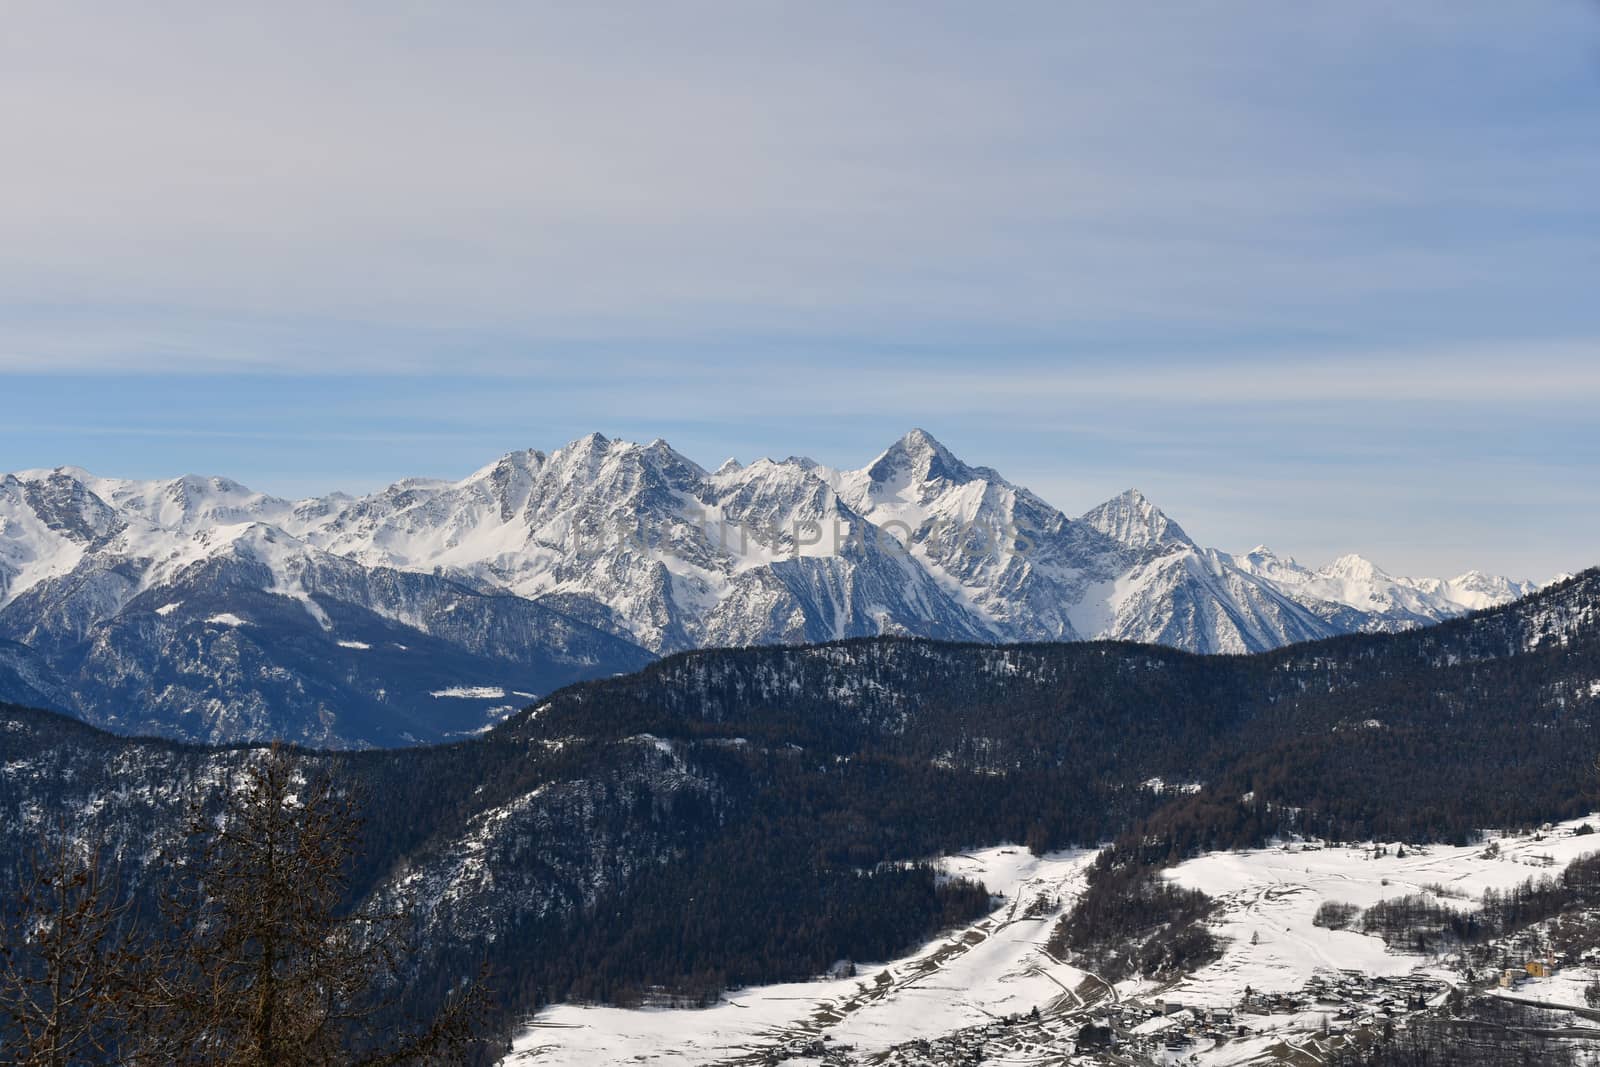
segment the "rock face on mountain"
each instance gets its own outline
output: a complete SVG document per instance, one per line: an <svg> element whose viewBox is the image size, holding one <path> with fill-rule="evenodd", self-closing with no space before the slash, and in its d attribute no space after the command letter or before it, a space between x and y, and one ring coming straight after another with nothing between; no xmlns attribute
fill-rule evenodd
<svg viewBox="0 0 1600 1067"><path fill-rule="evenodd" d="M918 429L859 470L835 470L799 457L704 469L659 440L643 446L590 434L552 453L516 451L456 483L412 478L367 496L280 500L219 477L147 482L100 478L73 467L0 476L0 697L61 708L111 728L214 741L284 737L327 745L389 745L462 736L566 682L633 669L655 655L701 647L802 643L879 634L999 642L1106 638L1159 643L1199 652L1249 652L1345 632L1406 629L1512 600L1533 586L1471 572L1453 580L1395 578L1353 555L1315 571L1261 548L1236 556L1199 546L1154 504L1132 489L1074 520L989 468L970 466Z"/></svg>

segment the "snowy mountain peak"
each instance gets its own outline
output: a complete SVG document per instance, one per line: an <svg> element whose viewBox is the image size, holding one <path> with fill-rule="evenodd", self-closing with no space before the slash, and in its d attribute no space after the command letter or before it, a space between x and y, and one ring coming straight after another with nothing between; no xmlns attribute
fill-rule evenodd
<svg viewBox="0 0 1600 1067"><path fill-rule="evenodd" d="M1318 572L1322 576L1349 581L1369 582L1389 578L1388 574L1371 561L1357 554L1347 554L1336 559Z"/></svg>
<svg viewBox="0 0 1600 1067"><path fill-rule="evenodd" d="M44 473L35 478L7 479L16 485L19 497L32 511L36 519L58 535L80 542L91 542L107 537L122 525L115 508L89 488L76 470L64 468Z"/></svg>
<svg viewBox="0 0 1600 1067"><path fill-rule="evenodd" d="M535 471L544 465L547 459L546 453L536 449L522 449L507 453L488 465L479 469L458 485L493 476L496 471L518 470L523 471Z"/></svg>
<svg viewBox="0 0 1600 1067"><path fill-rule="evenodd" d="M1173 549L1183 547L1194 547L1194 543L1182 529L1138 490L1131 488L1083 515L1079 520L1122 544L1139 551L1154 549Z"/></svg>
<svg viewBox="0 0 1600 1067"><path fill-rule="evenodd" d="M640 451L658 469L676 478L704 479L709 474L700 465L676 450L663 439L657 438Z"/></svg>
<svg viewBox="0 0 1600 1067"><path fill-rule="evenodd" d="M1539 587L1537 583L1529 581L1518 581L1495 575L1491 575L1477 569L1471 569L1450 580L1449 585L1462 589L1486 591L1499 591L1509 589L1530 591ZM1554 578L1550 585L1571 575Z"/></svg>
<svg viewBox="0 0 1600 1067"><path fill-rule="evenodd" d="M613 442L599 432L592 432L568 443L553 454L552 459L562 459L572 462L581 463L592 467L603 459L613 446Z"/></svg>
<svg viewBox="0 0 1600 1067"><path fill-rule="evenodd" d="M910 431L883 452L866 470L872 482L882 484L912 482L917 483L943 482L962 483L975 479L976 473L927 432L919 428Z"/></svg>
<svg viewBox="0 0 1600 1067"><path fill-rule="evenodd" d="M743 469L743 465L734 457L729 456L712 474L719 477L733 474Z"/></svg>
<svg viewBox="0 0 1600 1067"><path fill-rule="evenodd" d="M84 468L72 465L61 465L53 468L35 468L18 470L5 476L10 479L25 483L43 481L55 476L62 476L86 484L94 477Z"/></svg>
<svg viewBox="0 0 1600 1067"><path fill-rule="evenodd" d="M1236 561L1265 569L1288 568L1299 569L1298 561L1291 556L1282 556L1264 544L1258 544L1236 558Z"/></svg>
<svg viewBox="0 0 1600 1067"><path fill-rule="evenodd" d="M1280 586L1292 586L1302 584L1316 575L1292 556L1281 556L1262 543L1243 554L1231 557L1232 564L1247 573L1271 581Z"/></svg>
<svg viewBox="0 0 1600 1067"><path fill-rule="evenodd" d="M1538 584L1530 581L1515 581L1499 576L1488 575L1481 571L1474 569L1443 583L1452 601L1469 610L1479 610L1527 595L1539 588Z"/></svg>

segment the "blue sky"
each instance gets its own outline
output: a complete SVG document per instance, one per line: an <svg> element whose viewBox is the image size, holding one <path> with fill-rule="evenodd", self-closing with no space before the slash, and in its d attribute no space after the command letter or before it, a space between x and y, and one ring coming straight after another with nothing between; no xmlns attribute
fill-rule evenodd
<svg viewBox="0 0 1600 1067"><path fill-rule="evenodd" d="M1448 574L1473 566L1535 578L1600 562L1600 6L1582 0L1139 4L684 3L631 5L260 5L254 14L176 3L145 12L19 3L0 29L0 404L0 470L71 463L130 477L221 472L279 494L370 488L405 474L459 476L514 447L553 448L587 431L669 441L702 462L798 453L856 466L915 424L1075 514L1134 484L1206 542L1240 550L1260 541L1315 563L1355 549L1396 571Z"/></svg>

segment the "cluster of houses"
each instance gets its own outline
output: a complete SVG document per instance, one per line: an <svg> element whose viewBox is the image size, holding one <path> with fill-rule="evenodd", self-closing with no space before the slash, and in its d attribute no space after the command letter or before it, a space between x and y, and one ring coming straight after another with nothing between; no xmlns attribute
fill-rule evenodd
<svg viewBox="0 0 1600 1067"><path fill-rule="evenodd" d="M1114 1047L1123 1052L1154 1055L1163 1051L1179 1053L1203 1043L1210 1045L1249 1035L1250 1029L1240 1023L1236 1009L1230 1006L1197 1006L1166 997L1155 1001L1153 1007L1130 1002L1108 1008L1105 1021L1109 1028L1113 1023L1118 1033ZM1085 1052L1108 1047L1095 1040L1102 1035L1080 1032L1077 1051Z"/></svg>
<svg viewBox="0 0 1600 1067"><path fill-rule="evenodd" d="M1436 1004L1449 989L1447 983L1418 976L1376 977L1352 970L1317 975L1300 991L1264 993L1248 990L1236 1005L1201 1006L1166 997L1147 1004L1131 1001L1100 1007L1094 1020L1079 1028L1073 1050L1080 1055L1115 1051L1123 1056L1158 1059L1166 1054L1198 1051L1272 1029L1267 1017L1313 1013L1322 1015L1333 1032L1380 1027Z"/></svg>
<svg viewBox="0 0 1600 1067"><path fill-rule="evenodd" d="M1440 1001L1449 989L1448 983L1419 975L1374 976L1353 969L1314 976L1296 998L1297 1010L1320 1012L1339 1022L1353 1021L1359 1024L1389 1021L1423 1010Z"/></svg>
<svg viewBox="0 0 1600 1067"><path fill-rule="evenodd" d="M988 1062L998 1055L1060 1055L1061 1035L1053 1028L1061 1022L1058 1018L1044 1017L1036 1010L1028 1014L1012 1016L951 1034L935 1040L918 1040L894 1049L882 1063L894 1067L971 1067Z"/></svg>
<svg viewBox="0 0 1600 1067"><path fill-rule="evenodd" d="M807 1063L820 1063L825 1067L850 1067L858 1061L852 1055L856 1049L852 1045L836 1043L829 1036L819 1037L799 1037L788 1041L778 1048L762 1054L759 1063L764 1067L772 1067L789 1061L803 1061Z"/></svg>
<svg viewBox="0 0 1600 1067"><path fill-rule="evenodd" d="M1451 987L1443 981L1419 975L1379 976L1351 970L1320 972L1298 991L1265 993L1248 989L1235 1004L1203 1005L1172 997L1096 1004L1067 1012L1033 1013L996 1020L932 1040L917 1040L898 1047L878 1062L895 1067L966 1067L992 1061L995 1057L1031 1053L1050 1056L1074 1055L1074 1062L1165 1062L1279 1028L1284 1016L1320 1015L1319 1037L1337 1042L1365 1032L1369 1035L1443 1002ZM772 1057L771 1063L793 1060L841 1067L858 1062L852 1048L818 1038L798 1039ZM1505 971L1501 979L1513 982L1549 976L1556 964L1553 957L1542 957Z"/></svg>
<svg viewBox="0 0 1600 1067"><path fill-rule="evenodd" d="M1499 975L1497 985L1503 989L1514 989L1530 978L1538 979L1551 977L1558 969L1556 961L1551 957L1532 959L1520 966L1503 967Z"/></svg>
<svg viewBox="0 0 1600 1067"><path fill-rule="evenodd" d="M1324 1016L1330 1033L1374 1030L1438 1003L1450 988L1445 982L1418 976L1372 976L1356 971L1320 973L1299 991L1264 993L1248 990L1236 1004L1201 1005L1174 998L1096 1004L1091 1011L1041 1019L1037 1015L997 1021L931 1041L917 1041L898 1048L883 1062L900 1067L957 1067L985 1062L999 1053L1071 1053L1087 1062L1160 1062L1178 1054L1199 1052L1274 1028L1268 1017L1314 1013Z"/></svg>

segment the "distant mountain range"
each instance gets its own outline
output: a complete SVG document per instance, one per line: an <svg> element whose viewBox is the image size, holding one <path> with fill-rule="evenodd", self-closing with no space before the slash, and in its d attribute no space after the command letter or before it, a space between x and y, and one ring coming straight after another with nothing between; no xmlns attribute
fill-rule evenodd
<svg viewBox="0 0 1600 1067"><path fill-rule="evenodd" d="M988 468L968 466L924 431L913 430L861 470L835 470L801 457L703 468L659 440L644 446L592 434L553 452L516 451L458 482L409 479L372 494L283 501L219 477L135 481L97 477L75 467L20 472L0 478L0 698L63 710L112 729L216 742L281 737L330 746L389 746L469 735L567 682L633 670L661 654L702 647L816 642L885 633L993 643L1117 638L1204 652L1245 653L1348 632L1404 630L1514 600L1535 586L1474 572L1449 580L1394 577L1354 555L1315 571L1260 547L1240 556L1197 546L1177 524L1133 489L1073 519Z"/></svg>

